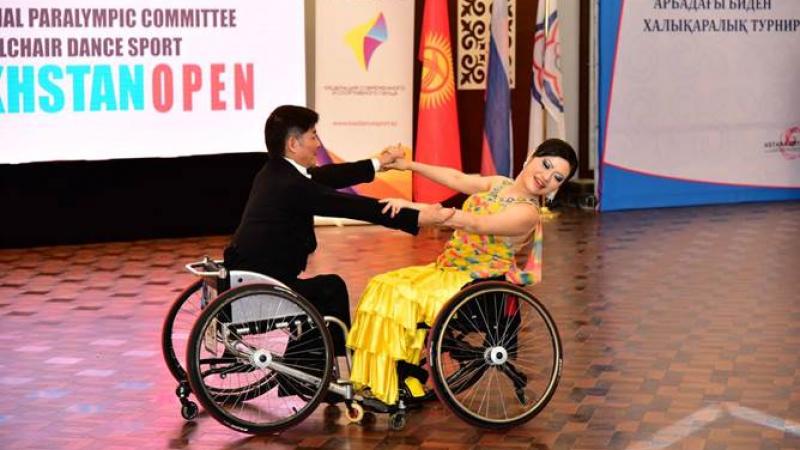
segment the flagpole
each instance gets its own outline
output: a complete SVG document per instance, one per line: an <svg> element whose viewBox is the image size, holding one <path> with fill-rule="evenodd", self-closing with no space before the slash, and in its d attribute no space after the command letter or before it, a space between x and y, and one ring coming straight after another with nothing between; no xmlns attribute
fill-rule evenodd
<svg viewBox="0 0 800 450"><path fill-rule="evenodd" d="M550 0L539 0L541 1L545 1L544 21L544 25L545 31L544 29L545 42L549 34L549 16L550 4Z"/></svg>
<svg viewBox="0 0 800 450"><path fill-rule="evenodd" d="M544 17L544 38L543 49L546 49L547 43L549 36L549 22L550 0L538 0L545 2ZM542 121L542 141L546 140L547 136L547 129L548 115L544 113L544 117Z"/></svg>
<svg viewBox="0 0 800 450"><path fill-rule="evenodd" d="M538 0L545 2L544 15L544 41L543 48L546 48L550 30L549 29L549 22L550 0ZM557 216L548 207L546 203L547 200L546 196L540 196L539 202L540 204L540 212L543 219L549 219ZM547 140L547 124L549 115L545 113L542 122L542 141Z"/></svg>

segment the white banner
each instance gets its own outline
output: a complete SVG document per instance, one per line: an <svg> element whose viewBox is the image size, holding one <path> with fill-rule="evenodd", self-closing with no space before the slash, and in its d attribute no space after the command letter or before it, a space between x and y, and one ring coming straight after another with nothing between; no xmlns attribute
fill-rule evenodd
<svg viewBox="0 0 800 450"><path fill-rule="evenodd" d="M233 152L264 151L263 124L271 109L283 103L305 104L304 2L283 0L206 2L201 6L190 0L159 1L155 0L72 0L67 7L55 0L28 0L0 10L0 163L19 163L35 161L156 157Z"/></svg>
<svg viewBox="0 0 800 450"><path fill-rule="evenodd" d="M414 1L410 0L339 0L334 2L316 1L316 15L315 109L321 114L317 130L331 160L353 161L374 155L386 146L401 143L410 147L412 143L412 130ZM358 192L377 197L402 195L410 198L410 173L392 171L380 175L377 181L369 185L355 187Z"/></svg>
<svg viewBox="0 0 800 450"><path fill-rule="evenodd" d="M604 162L631 171L671 178L724 184L769 187L800 187L800 2L795 0L737 1L719 0L697 1L649 0L623 2L615 68L612 81Z"/></svg>

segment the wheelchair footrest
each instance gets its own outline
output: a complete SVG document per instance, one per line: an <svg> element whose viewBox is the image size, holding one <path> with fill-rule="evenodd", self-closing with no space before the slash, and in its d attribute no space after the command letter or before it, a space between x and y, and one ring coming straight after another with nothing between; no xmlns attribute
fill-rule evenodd
<svg viewBox="0 0 800 450"><path fill-rule="evenodd" d="M362 402L363 407L370 411L380 413L391 413L394 408L377 399L373 398L365 398Z"/></svg>
<svg viewBox="0 0 800 450"><path fill-rule="evenodd" d="M414 377L410 376L404 379L404 387L408 392L409 396L412 398L423 398L425 395L425 389L423 385L420 380Z"/></svg>

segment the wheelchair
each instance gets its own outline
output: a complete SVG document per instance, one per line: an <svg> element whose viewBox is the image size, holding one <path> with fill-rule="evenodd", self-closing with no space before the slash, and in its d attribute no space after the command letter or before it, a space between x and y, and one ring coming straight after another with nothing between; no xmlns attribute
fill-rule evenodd
<svg viewBox="0 0 800 450"><path fill-rule="evenodd" d="M179 383L176 393L181 400L183 417L190 421L197 413L197 406L187 398L192 393L211 416L230 428L250 434L278 433L304 420L323 401L331 402L331 394L344 403L349 421L360 422L365 411L389 413L389 427L395 431L404 428L411 396L402 388L396 405L387 405L356 390L350 381L339 376L342 372L333 352L331 332L348 333L345 325L335 318L321 317L312 304L275 279L252 272L228 270L219 262L206 258L185 267L200 278L177 297L164 322L161 340L166 363ZM449 300L435 318L427 333L424 363L436 396L458 417L475 426L491 429L502 429L528 422L544 408L556 390L562 367L563 351L556 324L544 306L526 290L504 281L490 280L470 283ZM179 353L183 338L187 347L185 353ZM184 331L194 316L188 335ZM349 373L350 353L345 358Z"/></svg>

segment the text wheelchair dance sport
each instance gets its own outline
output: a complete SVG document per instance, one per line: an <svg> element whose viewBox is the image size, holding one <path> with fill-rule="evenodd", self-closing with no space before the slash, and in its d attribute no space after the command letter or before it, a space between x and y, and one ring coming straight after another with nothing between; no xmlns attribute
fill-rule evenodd
<svg viewBox="0 0 800 450"><path fill-rule="evenodd" d="M346 327L338 319L321 316L309 302L278 281L258 273L227 270L218 262L206 258L199 262L188 264L187 269L200 277L177 298L164 321L161 342L166 363L179 384L177 394L181 401L183 418L192 419L197 413L197 407L188 397L192 392L212 416L230 428L252 434L276 433L296 424L313 412L321 401L343 400L350 421L360 422L365 410L390 413L389 425L393 429L403 429L411 395L402 388L397 405L386 405L357 391L348 380L340 377L342 373L334 356L331 332L347 333ZM440 311L428 332L425 357L422 363L430 374L435 395L459 417L476 426L488 428L506 428L527 422L542 410L555 392L561 371L563 352L556 325L544 306L527 291L504 281L491 280L471 283L458 292Z"/></svg>

